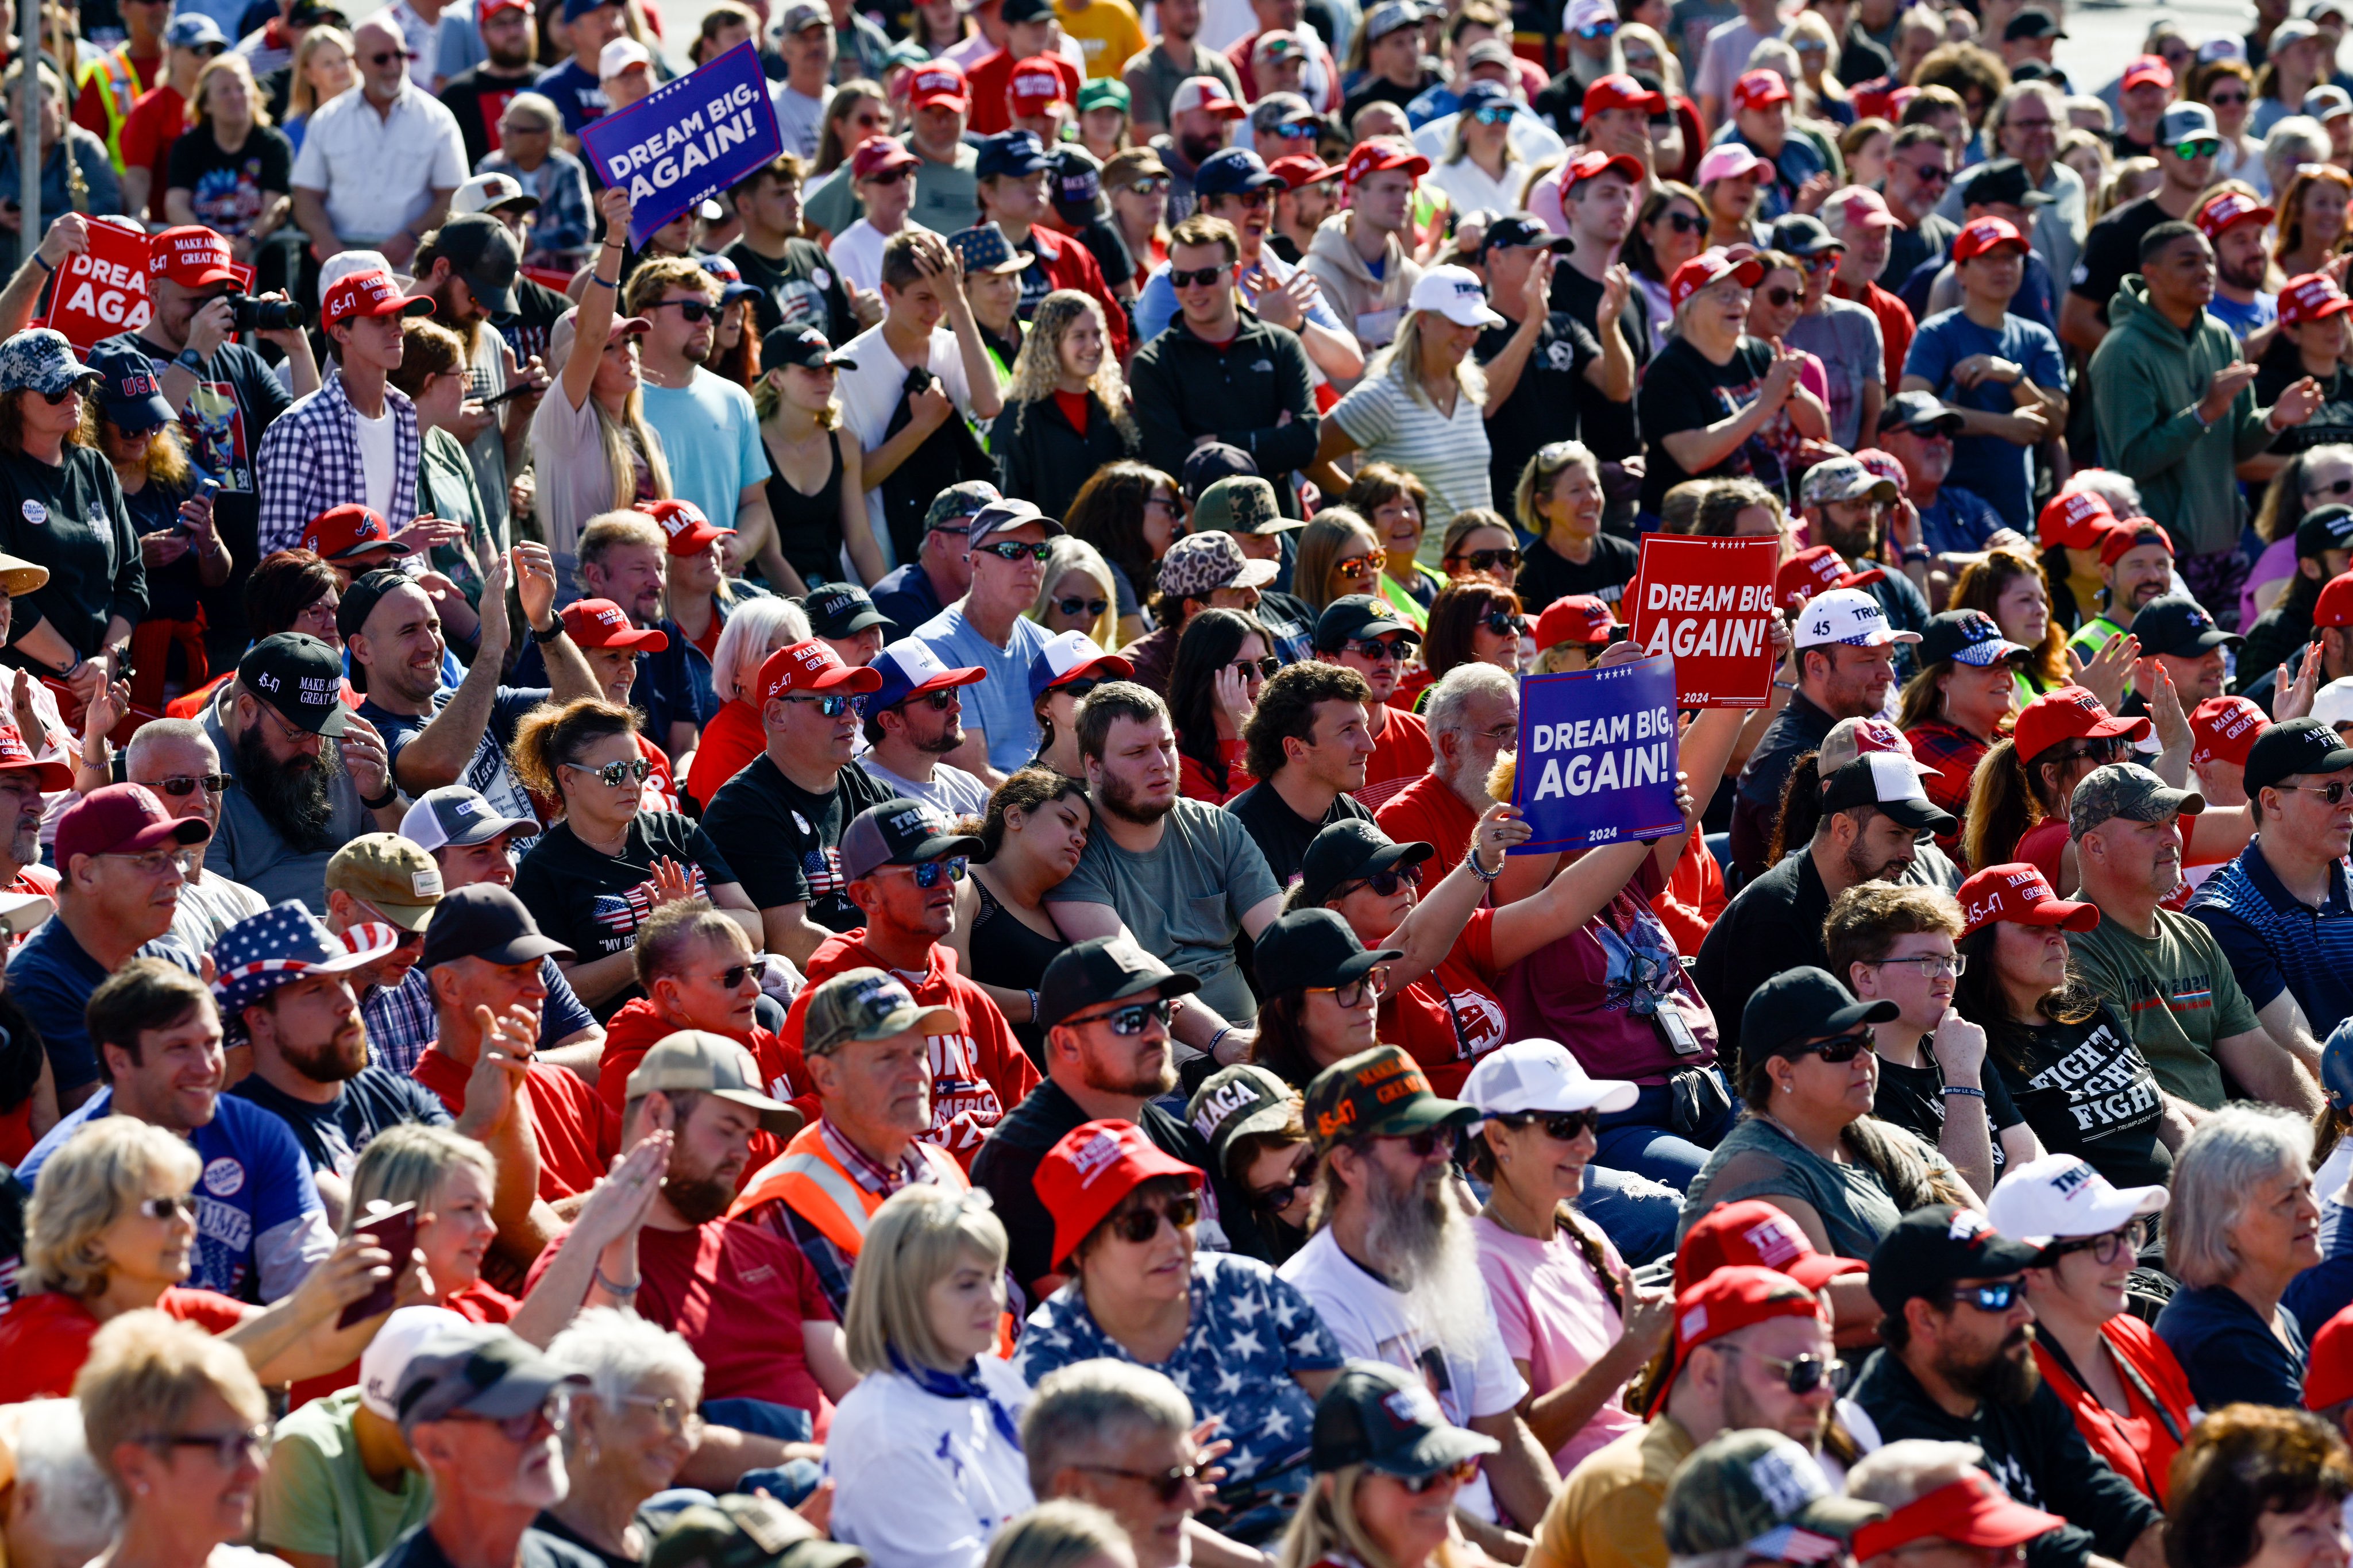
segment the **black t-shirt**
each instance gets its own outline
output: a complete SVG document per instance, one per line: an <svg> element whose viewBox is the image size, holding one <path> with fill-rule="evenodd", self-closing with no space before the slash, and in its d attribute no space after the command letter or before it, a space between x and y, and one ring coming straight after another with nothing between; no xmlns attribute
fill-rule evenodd
<svg viewBox="0 0 2353 1568"><path fill-rule="evenodd" d="M513 73L499 72L486 60L448 79L438 96L459 123L470 168L501 146L497 127L505 109L514 97L530 89L538 71L529 65Z"/></svg>
<svg viewBox="0 0 2353 1568"><path fill-rule="evenodd" d="M1574 388L1581 438L1603 461L1620 461L1643 451L1638 396L1635 402L1617 404L1580 376ZM1598 308L1603 295L1603 284L1564 264L1555 269L1550 302L1553 311L1568 315L1594 337L1598 356ZM1619 317L1619 327L1630 350L1638 375L1651 360L1653 350L1647 311L1631 300Z"/></svg>
<svg viewBox="0 0 2353 1568"><path fill-rule="evenodd" d="M1988 1058L2027 1122L2047 1152L2077 1154L2116 1186L2163 1185L2169 1181L2173 1158L2158 1135L2164 1102L2152 1071L2115 1008L2104 1003L2093 1017L2073 1025L2046 1024L2033 1030L2021 1045L2016 1060L2003 1042L1996 1042Z"/></svg>
<svg viewBox="0 0 2353 1568"><path fill-rule="evenodd" d="M787 321L807 321L825 331L830 343L839 349L859 331L846 286L824 252L809 240L789 239L783 258L771 260L740 239L722 253L736 263L745 281L764 290L753 302L759 332L764 335Z"/></svg>
<svg viewBox="0 0 2353 1568"><path fill-rule="evenodd" d="M656 859L666 857L687 867L699 892L738 879L710 837L691 819L677 812L640 811L632 821L618 857L595 849L581 841L567 820L559 822L540 837L517 868L513 891L533 914L543 934L571 947L582 963L626 952L634 946L637 930L653 910L644 890ZM602 1004L599 1018L641 994L634 983Z"/></svg>
<svg viewBox="0 0 2353 1568"><path fill-rule="evenodd" d="M195 552L192 547L173 563L161 568L147 566L148 619L191 621L197 613L200 584ZM168 531L177 527L179 506L194 493L189 485L170 486L152 478L137 493L125 492L124 500L134 535L142 537L160 531Z"/></svg>
<svg viewBox="0 0 2353 1568"><path fill-rule="evenodd" d="M1375 102L1392 103L1403 110L1437 80L1436 77L1426 74L1423 81L1411 85L1400 86L1382 77L1373 77L1344 99L1342 109L1342 123L1344 127L1353 123L1355 117L1362 109Z"/></svg>
<svg viewBox="0 0 2353 1568"><path fill-rule="evenodd" d="M607 1568L604 1558L535 1528L523 1531L520 1545L520 1568ZM455 1568L435 1537L428 1523L420 1523L401 1535L376 1563L374 1568Z"/></svg>
<svg viewBox="0 0 2353 1568"><path fill-rule="evenodd" d="M2353 442L2353 372L2341 363L2331 380L2323 386L2324 403L2305 424L2282 430L2268 450L2276 455L2293 455L2319 446ZM2298 347L2283 331L2276 335L2258 363L2258 373L2253 384L2257 406L2265 408L2276 403L2287 387L2306 374Z"/></svg>
<svg viewBox="0 0 2353 1568"><path fill-rule="evenodd" d="M1581 393L1589 389L1587 369L1601 357L1602 348L1594 331L1565 311L1550 311L1509 398L1485 420L1491 452L1491 489L1497 500L1514 495L1523 468L1540 447L1552 441L1574 438L1579 434L1576 411ZM1486 329L1476 344L1475 356L1483 365L1500 355L1514 337L1519 323Z"/></svg>
<svg viewBox="0 0 2353 1568"><path fill-rule="evenodd" d="M796 785L764 752L717 792L702 817L703 830L734 871L756 908L764 910L804 902L810 921L841 932L863 927L866 916L846 895L838 850L842 831L858 813L894 796L854 762L844 765L831 792L815 795Z"/></svg>
<svg viewBox="0 0 2353 1568"><path fill-rule="evenodd" d="M1549 125L1566 140L1576 142L1581 133L1582 106L1587 86L1577 81L1573 69L1564 69L1552 78L1532 100L1530 106L1536 116Z"/></svg>
<svg viewBox="0 0 2353 1568"><path fill-rule="evenodd" d="M292 67L290 62L259 77L257 84L274 122L284 123L290 101Z"/></svg>
<svg viewBox="0 0 2353 1568"><path fill-rule="evenodd" d="M1948 1107L1977 1112L1978 1103L1965 1096L1945 1097L1941 1072L1922 1043L1926 1065L1910 1068L1881 1057L1879 1083L1873 1115L1909 1131L1932 1147L1939 1143ZM2007 1163L1999 1135L2022 1120L1996 1073L1981 1073L1980 1083L1985 1091L1983 1112L1988 1117L1994 1173L1998 1180Z"/></svg>
<svg viewBox="0 0 2353 1568"><path fill-rule="evenodd" d="M1645 438L1646 470L1641 491L1641 510L1659 515L1666 490L1692 478L1754 478L1778 490L1783 487L1778 462L1754 436L1713 467L1696 474L1684 470L1671 455L1662 437L1672 433L1705 428L1736 414L1754 401L1773 362L1772 346L1759 339L1744 337L1727 363L1718 366L1684 339L1671 340L1645 373L1637 398L1639 421Z"/></svg>
<svg viewBox="0 0 2353 1568"><path fill-rule="evenodd" d="M2068 290L2098 305L2104 321L2107 319L2108 304L2125 275L2139 271L2138 246L2146 233L2169 217L2152 195L2138 198L2113 211L2091 226Z"/></svg>
<svg viewBox="0 0 2353 1568"><path fill-rule="evenodd" d="M1346 819L1372 821L1372 814L1345 791L1337 795L1320 820L1311 821L1297 815L1267 781L1260 781L1228 803L1223 809L1240 820L1265 858L1277 881L1286 889L1299 878L1307 848L1324 826Z"/></svg>
<svg viewBox="0 0 2353 1568"><path fill-rule="evenodd" d="M1607 532L1596 534L1592 560L1580 564L1557 554L1541 539L1525 547L1514 585L1525 613L1533 618L1561 597L1588 595L1614 606L1620 605L1626 586L1631 582L1639 563L1640 551L1633 542Z"/></svg>
<svg viewBox="0 0 2353 1568"><path fill-rule="evenodd" d="M236 153L222 151L208 122L200 121L185 130L172 144L166 166L166 188L189 190L197 222L232 238L245 236L261 216L267 193L279 196L290 193L293 150L288 139L274 127L256 125Z"/></svg>
<svg viewBox="0 0 2353 1568"><path fill-rule="evenodd" d="M516 311L493 322L521 365L534 354L544 355L554 326L573 308L569 298L530 279L519 276L514 282Z"/></svg>
<svg viewBox="0 0 2353 1568"><path fill-rule="evenodd" d="M1927 213L1916 226L1891 228L1889 235L1889 261L1882 275L1884 284L1899 287L1929 257L1947 257L1957 234L1957 225L1934 213Z"/></svg>
<svg viewBox="0 0 2353 1568"><path fill-rule="evenodd" d="M92 447L68 444L57 468L25 454L0 458L0 552L48 567L49 580L16 603L9 627L10 640L21 638L44 618L85 658L99 653L111 616L120 614L133 626L144 616L147 602L143 566L117 478L105 458Z"/></svg>
<svg viewBox="0 0 2353 1568"><path fill-rule="evenodd" d="M1894 59L1889 52L1857 27L1852 26L1841 47L1837 73L1841 83L1850 88L1893 75Z"/></svg>
<svg viewBox="0 0 2353 1568"><path fill-rule="evenodd" d="M450 1128L454 1121L438 1098L413 1079L383 1063L372 1063L343 1085L336 1101L322 1104L291 1097L257 1074L248 1074L228 1091L280 1116L300 1144L312 1170L348 1177L358 1157L374 1137L388 1128L404 1122Z"/></svg>

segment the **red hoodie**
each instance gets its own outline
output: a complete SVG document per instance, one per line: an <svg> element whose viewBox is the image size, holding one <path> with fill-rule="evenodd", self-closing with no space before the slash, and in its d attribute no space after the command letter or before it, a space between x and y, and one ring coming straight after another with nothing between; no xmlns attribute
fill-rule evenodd
<svg viewBox="0 0 2353 1568"><path fill-rule="evenodd" d="M930 1036L933 1123L923 1139L949 1150L967 1170L988 1132L1039 1083L1039 1075L994 1002L979 987L958 974L951 950L934 943L926 976L910 986L919 1005L954 1009L964 1022L957 1037ZM822 942L804 968L809 984L796 999L783 1037L787 1075L793 1082L807 1081L800 1047L809 998L818 982L853 968L872 967L907 977L865 946L862 928Z"/></svg>
<svg viewBox="0 0 2353 1568"><path fill-rule="evenodd" d="M625 1005L607 1020L596 1092L618 1117L625 1108L627 1079L644 1056L657 1043L681 1027L662 1018L651 999L641 996ZM793 1104L812 1123L820 1115L817 1098L802 1068L798 1048L788 1048L776 1035L754 1025L747 1035L720 1030L751 1050L769 1096ZM755 1131L745 1173L755 1172L784 1152L784 1141L764 1131Z"/></svg>

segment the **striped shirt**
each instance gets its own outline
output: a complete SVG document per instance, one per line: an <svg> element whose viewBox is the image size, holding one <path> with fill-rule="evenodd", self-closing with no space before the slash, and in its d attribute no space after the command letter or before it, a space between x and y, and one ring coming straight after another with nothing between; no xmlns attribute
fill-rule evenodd
<svg viewBox="0 0 2353 1568"><path fill-rule="evenodd" d="M1332 409L1329 415L1361 449L1364 462L1387 462L1416 475L1431 494L1426 513L1431 518L1451 518L1469 508L1492 508L1491 450L1481 402L1465 391L1458 391L1451 421L1397 375L1383 374L1364 379Z"/></svg>
<svg viewBox="0 0 2353 1568"><path fill-rule="evenodd" d="M2285 889L2262 853L2260 837L2231 862L2206 878L2189 902L2188 913L2212 932L2250 1004L2261 1009L2284 990L2292 994L2316 1036L2324 1039L2338 1023L2353 1016L2353 880L2343 859L2331 867L2327 895L2318 909L2306 904Z"/></svg>

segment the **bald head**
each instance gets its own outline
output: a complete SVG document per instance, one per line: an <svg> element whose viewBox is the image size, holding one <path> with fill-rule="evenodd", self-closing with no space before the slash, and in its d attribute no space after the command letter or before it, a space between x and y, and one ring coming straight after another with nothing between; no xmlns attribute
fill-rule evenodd
<svg viewBox="0 0 2353 1568"><path fill-rule="evenodd" d="M368 96L382 103L398 96L406 77L409 63L405 37L387 12L378 11L353 28L355 63Z"/></svg>

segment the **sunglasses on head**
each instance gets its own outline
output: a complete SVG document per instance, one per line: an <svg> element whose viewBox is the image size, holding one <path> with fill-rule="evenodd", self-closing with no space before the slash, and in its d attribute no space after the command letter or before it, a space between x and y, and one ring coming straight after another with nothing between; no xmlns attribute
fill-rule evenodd
<svg viewBox="0 0 2353 1568"><path fill-rule="evenodd" d="M1470 1484L1478 1475L1480 1467L1477 1459L1467 1459L1447 1468L1426 1475L1395 1478L1402 1489L1411 1495L1422 1495L1442 1485L1451 1483L1459 1487Z"/></svg>
<svg viewBox="0 0 2353 1568"><path fill-rule="evenodd" d="M1551 1140L1563 1142L1572 1142L1582 1135L1597 1132L1600 1113L1595 1108L1567 1112L1529 1112L1495 1118L1507 1127L1516 1131L1540 1125Z"/></svg>
<svg viewBox="0 0 2353 1568"><path fill-rule="evenodd" d="M2021 1279L2012 1279L1953 1290L1950 1300L1970 1305L1989 1313L2007 1312L2012 1309L2024 1288Z"/></svg>
<svg viewBox="0 0 2353 1568"><path fill-rule="evenodd" d="M1229 269L1226 263L1217 266L1187 270L1172 269L1169 274L1172 286L1178 289L1192 287L1208 287L1217 284Z"/></svg>
<svg viewBox="0 0 2353 1568"><path fill-rule="evenodd" d="M565 763L563 766L587 773L607 786L619 786L626 782L643 783L650 773L650 763L644 756L606 763L599 766Z"/></svg>
<svg viewBox="0 0 2353 1568"><path fill-rule="evenodd" d="M1491 571L1500 568L1515 570L1520 563L1520 552L1516 548L1506 547L1460 553L1451 559L1466 563L1472 571Z"/></svg>
<svg viewBox="0 0 2353 1568"><path fill-rule="evenodd" d="M1168 998L1161 997L1151 1000L1125 1004L1103 1012L1068 1019L1066 1023L1072 1026L1097 1022L1106 1023L1114 1036L1134 1037L1143 1034L1151 1021L1156 1021L1165 1026L1169 1023L1172 1014L1172 1003Z"/></svg>
<svg viewBox="0 0 2353 1568"><path fill-rule="evenodd" d="M1393 866L1360 879L1341 884L1331 896L1335 900L1359 889L1366 889L1382 898L1393 897L1402 885L1419 889L1423 883L1423 870L1419 863Z"/></svg>
<svg viewBox="0 0 2353 1568"><path fill-rule="evenodd" d="M1274 657L1269 656L1257 659L1238 659L1230 661L1229 667L1247 679L1254 675L1261 679L1271 679L1282 668L1282 661Z"/></svg>
<svg viewBox="0 0 2353 1568"><path fill-rule="evenodd" d="M1827 1063L1838 1065L1851 1062L1873 1046L1873 1037L1867 1029L1817 1042L1809 1042L1789 1047L1783 1054L1800 1055L1817 1055Z"/></svg>
<svg viewBox="0 0 2353 1568"><path fill-rule="evenodd" d="M1171 1200L1165 1207L1142 1205L1115 1213L1104 1221L1114 1236L1132 1244L1144 1244L1158 1236L1164 1217L1180 1231L1192 1227L1198 1221L1199 1203L1198 1196L1188 1194Z"/></svg>
<svg viewBox="0 0 2353 1568"><path fill-rule="evenodd" d="M821 717L837 720L846 712L863 717L866 698L862 695L825 694L811 696L791 696L783 700L788 702L814 704Z"/></svg>
<svg viewBox="0 0 2353 1568"><path fill-rule="evenodd" d="M1075 595L1056 600L1056 605L1060 613L1065 616L1076 616L1082 612L1092 618L1100 617L1107 609L1109 601L1102 598L1086 599Z"/></svg>
<svg viewBox="0 0 2353 1568"><path fill-rule="evenodd" d="M1489 611L1482 619L1482 624L1490 631L1499 636L1516 637L1525 633L1527 625L1525 617L1498 609Z"/></svg>
<svg viewBox="0 0 2353 1568"><path fill-rule="evenodd" d="M979 551L1010 563L1018 563L1026 557L1042 562L1049 556L1050 546L1045 542L1031 543L1007 541L983 543L976 548Z"/></svg>
<svg viewBox="0 0 2353 1568"><path fill-rule="evenodd" d="M888 868L907 871L917 889L928 890L938 887L944 879L951 884L963 882L967 873L968 858L958 856L936 858L905 866L895 866Z"/></svg>

